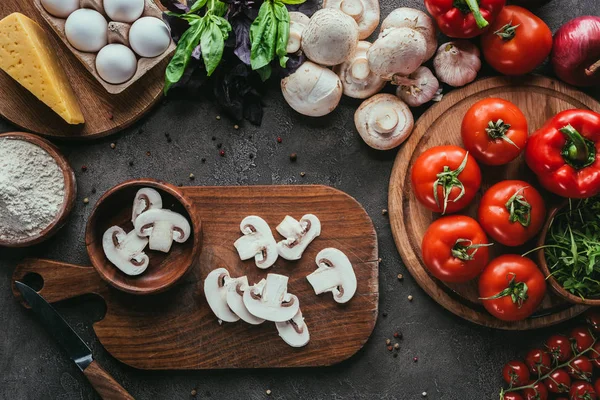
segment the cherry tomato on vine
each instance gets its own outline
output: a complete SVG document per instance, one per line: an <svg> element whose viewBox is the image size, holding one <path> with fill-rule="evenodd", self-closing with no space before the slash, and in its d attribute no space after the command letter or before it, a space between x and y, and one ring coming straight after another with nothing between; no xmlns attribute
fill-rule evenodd
<svg viewBox="0 0 600 400"><path fill-rule="evenodd" d="M515 392L504 393L504 400L523 400L523 398L519 393Z"/></svg>
<svg viewBox="0 0 600 400"><path fill-rule="evenodd" d="M579 356L569 363L567 370L569 374L573 379L580 380L587 380L591 379L593 372L593 366L589 358L585 356Z"/></svg>
<svg viewBox="0 0 600 400"><path fill-rule="evenodd" d="M522 320L533 314L545 296L546 288L545 278L534 262L527 258L518 255L506 254L491 261L481 274L479 280L479 296L488 312L500 319L506 321L515 321Z"/></svg>
<svg viewBox="0 0 600 400"><path fill-rule="evenodd" d="M560 362L565 362L571 358L573 354L570 341L566 336L562 335L552 335L546 342L546 346L549 352L552 357Z"/></svg>
<svg viewBox="0 0 600 400"><path fill-rule="evenodd" d="M520 361L509 361L503 368L502 374L504 379L506 383L514 387L519 386L525 385L530 379L530 375L529 370L526 364Z"/></svg>
<svg viewBox="0 0 600 400"><path fill-rule="evenodd" d="M590 360L594 367L599 368L600 368L600 342L597 342L593 347L587 354Z"/></svg>
<svg viewBox="0 0 600 400"><path fill-rule="evenodd" d="M509 5L503 8L498 17L491 25L489 29L482 36L482 46L485 59L493 68L505 75L522 75L531 72L547 58L551 51L553 43L552 33L548 26L539 18L529 11L521 7Z"/></svg>
<svg viewBox="0 0 600 400"><path fill-rule="evenodd" d="M412 168L411 175L412 187L419 202L432 211L444 214L458 211L466 207L474 198L481 184L481 171L475 159L463 148L456 146L437 146L427 150L418 157Z"/></svg>
<svg viewBox="0 0 600 400"><path fill-rule="evenodd" d="M596 394L600 393L600 379L597 379L594 383L594 389L596 392Z"/></svg>
<svg viewBox="0 0 600 400"><path fill-rule="evenodd" d="M593 386L589 382L583 381L576 381L572 383L569 393L570 400L597 400L597 393Z"/></svg>
<svg viewBox="0 0 600 400"><path fill-rule="evenodd" d="M545 222L546 209L543 198L538 191L526 182L517 180L507 180L495 184L486 191L481 200L478 211L478 219L486 233L496 241L508 246L520 246L535 236L540 230Z"/></svg>
<svg viewBox="0 0 600 400"><path fill-rule="evenodd" d="M590 329L586 326L582 326L574 328L569 335L574 346L576 351L580 353L589 348L594 344L594 338L590 331Z"/></svg>
<svg viewBox="0 0 600 400"><path fill-rule="evenodd" d="M526 117L515 104L499 98L487 98L476 103L468 110L463 119L461 129L461 135L464 146L477 161L487 165L503 165L515 159L525 149L528 136L528 127Z"/></svg>
<svg viewBox="0 0 600 400"><path fill-rule="evenodd" d="M552 372L544 381L544 385L545 384L549 392L554 393L568 393L571 386L571 379L568 373L563 369L558 369Z"/></svg>
<svg viewBox="0 0 600 400"><path fill-rule="evenodd" d="M548 400L548 390L544 383L540 382L535 383L533 388L528 388L523 390L523 395L525 400Z"/></svg>
<svg viewBox="0 0 600 400"><path fill-rule="evenodd" d="M422 241L422 252L424 264L432 275L445 282L465 282L471 280L481 273L489 261L489 256L487 236L476 220L466 216L457 215L443 217L433 222L426 231Z"/></svg>
<svg viewBox="0 0 600 400"><path fill-rule="evenodd" d="M600 332L600 313L594 309L587 311L586 314L586 322L590 325L592 330L595 332Z"/></svg>
<svg viewBox="0 0 600 400"><path fill-rule="evenodd" d="M539 376L544 375L550 371L552 367L552 359L548 353L540 349L533 349L528 352L525 358L525 363L528 367L531 374L535 376Z"/></svg>

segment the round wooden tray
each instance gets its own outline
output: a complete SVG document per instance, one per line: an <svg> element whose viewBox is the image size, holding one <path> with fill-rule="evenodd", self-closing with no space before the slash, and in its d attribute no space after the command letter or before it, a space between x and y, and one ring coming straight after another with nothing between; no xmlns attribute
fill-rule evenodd
<svg viewBox="0 0 600 400"><path fill-rule="evenodd" d="M53 32L34 5L33 0L0 0L0 19L14 12L19 12L34 20L46 31L61 62L77 97L86 121L83 125L70 125L23 87L0 69L0 115L23 129L47 136L69 139L92 139L112 134L128 127L144 115L161 97L164 84L164 71L169 61L168 57L143 76L125 91L117 95L109 94Z"/></svg>
<svg viewBox="0 0 600 400"><path fill-rule="evenodd" d="M480 80L464 88L451 92L439 103L431 107L417 122L411 136L399 151L391 175L389 189L389 211L392 230L396 245L407 268L420 286L438 303L458 316L478 324L490 327L511 330L522 330L546 327L569 319L583 312L587 307L570 304L551 293L550 288L542 304L535 314L524 321L509 323L494 318L485 310L478 299L476 280L465 284L446 284L431 276L423 265L421 254L421 240L430 223L439 216L429 211L416 200L411 187L410 171L415 160L423 151L434 146L450 144L462 146L460 128L464 114L475 102L488 97L499 97L515 103L527 116L530 133L541 127L546 120L560 111L575 108L591 109L600 113L600 102L566 85L542 76L527 76L522 78L495 77ZM521 179L531 183L539 189L534 175L527 167L523 156L505 166L497 167L482 166L483 181L481 189L473 203L464 213L474 217L482 193L493 184L506 179ZM525 246L513 249L497 245L493 246L492 257L506 252L521 254L535 246L535 239ZM552 203L552 196L542 190L542 195Z"/></svg>

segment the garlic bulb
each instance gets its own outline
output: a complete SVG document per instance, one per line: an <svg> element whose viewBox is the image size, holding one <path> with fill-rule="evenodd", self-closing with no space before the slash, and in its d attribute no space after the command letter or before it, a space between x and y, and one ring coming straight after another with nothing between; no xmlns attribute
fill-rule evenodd
<svg viewBox="0 0 600 400"><path fill-rule="evenodd" d="M462 86L475 80L477 74L481 68L480 52L478 48L467 40L460 40L443 44L438 50L433 62L436 74L439 80L452 86L457 87Z"/></svg>
<svg viewBox="0 0 600 400"><path fill-rule="evenodd" d="M428 67L421 66L413 73L407 77L395 76L392 83L399 84L396 93L396 95L411 107L417 107L431 100L436 96L439 89L439 82Z"/></svg>

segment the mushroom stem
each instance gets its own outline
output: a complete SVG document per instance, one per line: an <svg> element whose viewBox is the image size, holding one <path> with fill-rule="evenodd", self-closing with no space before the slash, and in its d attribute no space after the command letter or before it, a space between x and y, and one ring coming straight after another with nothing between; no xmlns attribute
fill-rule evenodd
<svg viewBox="0 0 600 400"><path fill-rule="evenodd" d="M339 281L339 273L336 269L332 268L322 265L320 265L317 270L315 276L308 275L307 278L312 287L317 295L324 293L336 288L338 286L337 282Z"/></svg>
<svg viewBox="0 0 600 400"><path fill-rule="evenodd" d="M381 107L381 108L372 113L369 124L372 125L377 132L387 134L393 132L398 124L399 120L397 113L390 107Z"/></svg>
<svg viewBox="0 0 600 400"><path fill-rule="evenodd" d="M358 58L352 62L350 69L351 74L354 79L359 80L363 80L367 79L370 73L370 70L367 58Z"/></svg>
<svg viewBox="0 0 600 400"><path fill-rule="evenodd" d="M588 76L593 76L600 68L600 60L598 60L588 68L585 70L585 74Z"/></svg>
<svg viewBox="0 0 600 400"><path fill-rule="evenodd" d="M343 0L340 5L340 10L346 14L350 16L355 20L358 21L361 19L364 9L362 2L359 0Z"/></svg>
<svg viewBox="0 0 600 400"><path fill-rule="evenodd" d="M287 292L288 277L283 275L275 274L269 274L270 279L266 279L266 284L263 290L262 295L263 301L268 302L281 302L284 298Z"/></svg>
<svg viewBox="0 0 600 400"><path fill-rule="evenodd" d="M158 220L154 225L154 227L149 239L149 247L150 249L167 253L169 252L172 245L173 239L172 223L168 221L162 221Z"/></svg>

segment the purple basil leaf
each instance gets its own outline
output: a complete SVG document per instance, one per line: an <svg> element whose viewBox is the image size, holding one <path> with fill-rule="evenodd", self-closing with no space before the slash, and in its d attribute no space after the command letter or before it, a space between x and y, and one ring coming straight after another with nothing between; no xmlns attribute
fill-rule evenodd
<svg viewBox="0 0 600 400"><path fill-rule="evenodd" d="M194 60L200 61L202 54L201 50L201 46L199 43L193 50L191 55L192 59L196 59Z"/></svg>
<svg viewBox="0 0 600 400"><path fill-rule="evenodd" d="M189 27L189 23L184 19L173 16L163 13L162 16L164 22L169 26L172 38L177 43L183 34Z"/></svg>
<svg viewBox="0 0 600 400"><path fill-rule="evenodd" d="M177 0L160 0L160 3L166 8L170 11L172 12L181 14L186 13L189 11L189 7L185 4L181 3Z"/></svg>
<svg viewBox="0 0 600 400"><path fill-rule="evenodd" d="M243 13L231 21L232 27L235 33L235 46L234 53L245 65L250 65L251 48L250 37L250 28L252 21L247 17Z"/></svg>
<svg viewBox="0 0 600 400"><path fill-rule="evenodd" d="M245 118L254 124L259 125L262 121L262 103L257 89L259 84L253 77L254 74L248 66L238 61L237 64L229 68L224 67L213 76L214 81L213 90L214 95L217 102L224 112L234 119L239 121ZM236 62L234 57L232 63Z"/></svg>
<svg viewBox="0 0 600 400"><path fill-rule="evenodd" d="M300 51L293 54L288 54L288 60L285 68L281 68L278 63L274 63L274 74L282 79L294 73L306 60L306 56Z"/></svg>
<svg viewBox="0 0 600 400"><path fill-rule="evenodd" d="M250 93L244 97L244 118L253 124L259 126L261 125L263 116L263 107L262 102L260 96L254 93Z"/></svg>
<svg viewBox="0 0 600 400"><path fill-rule="evenodd" d="M295 11L303 13L308 16L311 17L315 12L321 8L320 1L318 0L306 0L304 3L296 5L286 5L289 11Z"/></svg>

